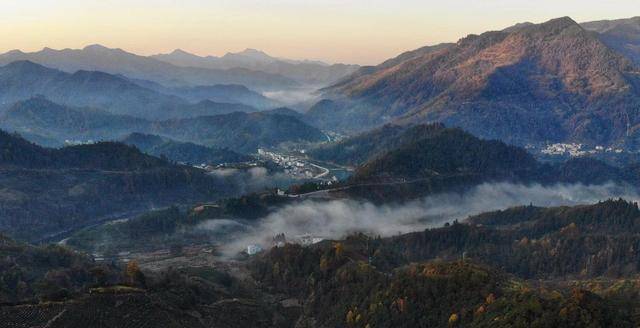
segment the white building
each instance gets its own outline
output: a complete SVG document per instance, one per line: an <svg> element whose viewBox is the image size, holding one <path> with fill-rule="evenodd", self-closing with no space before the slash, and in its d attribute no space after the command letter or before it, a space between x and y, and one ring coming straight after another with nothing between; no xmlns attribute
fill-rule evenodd
<svg viewBox="0 0 640 328"><path fill-rule="evenodd" d="M254 255L261 252L263 250L261 246L256 244L252 244L247 247L247 254L250 255Z"/></svg>

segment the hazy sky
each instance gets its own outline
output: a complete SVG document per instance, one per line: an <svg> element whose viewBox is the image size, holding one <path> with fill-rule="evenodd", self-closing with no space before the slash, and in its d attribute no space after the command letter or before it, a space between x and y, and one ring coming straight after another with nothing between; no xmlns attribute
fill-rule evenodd
<svg viewBox="0 0 640 328"><path fill-rule="evenodd" d="M374 64L403 51L429 44L456 40L467 34L502 28L523 21L539 22L561 16L570 16L579 21L629 17L640 14L640 0L383 0L41 0L0 0L0 29L4 35L0 38L0 52L15 49L30 51L38 50L46 46L53 48L77 48L96 43L111 47L117 47L141 54L154 54L179 48L202 55L221 55L228 51L237 51L247 48L257 48L279 57L320 59L332 62Z"/></svg>

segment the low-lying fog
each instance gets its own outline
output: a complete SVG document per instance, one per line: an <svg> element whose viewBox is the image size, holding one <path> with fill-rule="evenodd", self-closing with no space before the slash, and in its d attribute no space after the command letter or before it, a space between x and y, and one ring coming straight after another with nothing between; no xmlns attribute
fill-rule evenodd
<svg viewBox="0 0 640 328"><path fill-rule="evenodd" d="M242 195L250 193L262 191L266 189L275 188L287 189L292 184L301 183L305 181L295 179L285 173L279 172L271 172L267 169L263 167L254 167L247 169L240 169L230 168L218 169L210 172L211 175L223 181L237 189L235 193L237 195Z"/></svg>
<svg viewBox="0 0 640 328"><path fill-rule="evenodd" d="M330 201L308 200L281 208L260 220L245 233L235 237L231 243L225 245L223 252L228 255L232 255L244 249L251 244L258 244L265 248L270 246L272 239L276 234L284 233L289 241L306 234L327 239L339 239L355 232L363 232L373 235L388 236L422 230L441 226L446 222L461 220L476 214L521 205L550 206L591 204L612 198L622 198L635 201L639 198L637 191L630 187L623 187L612 183L595 186L561 184L552 186L530 185L518 185L509 183L481 184L462 194L442 194L429 196L423 199L403 204L375 205L370 203L351 200L334 200Z"/></svg>
<svg viewBox="0 0 640 328"><path fill-rule="evenodd" d="M265 97L273 99L283 104L283 105L296 108L301 104L315 102L318 98L318 90L323 86L307 86L302 88L283 90L262 92Z"/></svg>

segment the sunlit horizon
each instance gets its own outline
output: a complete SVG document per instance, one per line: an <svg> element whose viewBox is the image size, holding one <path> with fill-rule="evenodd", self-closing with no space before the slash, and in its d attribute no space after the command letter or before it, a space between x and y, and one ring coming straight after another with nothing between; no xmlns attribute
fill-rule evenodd
<svg viewBox="0 0 640 328"><path fill-rule="evenodd" d="M124 1L43 0L15 2L2 5L0 13L0 28L7 32L0 43L0 52L17 49L27 52L38 51L46 47L56 49L72 48L77 49L93 44L100 44L110 48L119 48L141 55L164 53L179 49L202 56L221 56L228 52L238 52L248 48L258 49L276 57L371 65L406 51L427 45L455 41L467 35L500 29L522 22L542 22L562 16L569 16L579 22L607 19L619 19L634 16L628 9L638 3L627 0L598 1L570 0L559 3L549 0L530 2L518 0L454 0L446 2L405 0L392 3L385 1L305 1L279 0L266 2L257 0L215 1L190 0Z"/></svg>

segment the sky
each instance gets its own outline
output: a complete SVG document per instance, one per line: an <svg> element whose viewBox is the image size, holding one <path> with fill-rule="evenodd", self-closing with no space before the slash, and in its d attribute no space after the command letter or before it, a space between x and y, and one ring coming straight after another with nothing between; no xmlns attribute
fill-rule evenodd
<svg viewBox="0 0 640 328"><path fill-rule="evenodd" d="M569 16L580 22L604 19L625 18L640 14L640 3L636 0L387 0L126 0L0 0L0 29L3 33L0 42L0 52L16 49L35 51L48 47L56 49L79 48L96 43L145 55L169 52L178 48L201 55L221 55L249 48L257 48L275 56L296 59L308 59L360 64L376 64L399 53L426 45L455 41L469 34L499 29L524 21L539 22L562 16Z"/></svg>

